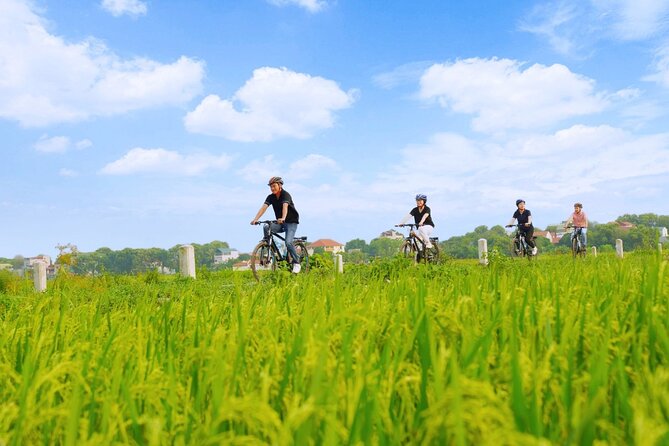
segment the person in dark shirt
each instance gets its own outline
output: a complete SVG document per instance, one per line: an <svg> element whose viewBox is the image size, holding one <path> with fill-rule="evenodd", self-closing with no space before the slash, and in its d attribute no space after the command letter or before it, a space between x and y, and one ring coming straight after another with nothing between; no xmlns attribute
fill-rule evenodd
<svg viewBox="0 0 669 446"><path fill-rule="evenodd" d="M299 214L294 205L291 195L283 189L283 178L276 176L269 179L268 186L270 186L271 192L251 222L253 226L271 205L273 208L277 222L270 225L265 225L263 229L266 238L269 237L270 231L277 232L286 232L285 241L287 250L293 260L292 273L299 273L301 269L300 258L296 251L293 243L295 234L299 223Z"/></svg>
<svg viewBox="0 0 669 446"><path fill-rule="evenodd" d="M432 219L430 207L426 206L427 196L423 194L419 194L415 197L417 206L411 210L409 214L406 215L400 224L403 224L413 216L416 225L418 226L416 234L423 242L428 250L433 248L432 244L430 240L430 237L434 228L434 223Z"/></svg>
<svg viewBox="0 0 669 446"><path fill-rule="evenodd" d="M534 228L532 222L532 215L529 209L526 209L524 200L519 198L516 202L517 208L507 226L513 226L517 223L519 225L518 230L523 233L528 244L532 249L532 255L537 255L537 247L533 238Z"/></svg>

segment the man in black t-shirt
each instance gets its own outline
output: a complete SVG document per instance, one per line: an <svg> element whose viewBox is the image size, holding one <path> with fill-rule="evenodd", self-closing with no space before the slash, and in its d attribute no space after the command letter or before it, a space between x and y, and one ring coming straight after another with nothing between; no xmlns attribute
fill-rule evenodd
<svg viewBox="0 0 669 446"><path fill-rule="evenodd" d="M265 238L269 237L270 231L286 233L285 239L287 251L291 256L293 263L292 273L299 273L301 269L300 262L300 258L295 249L293 242L294 238L299 222L299 214L294 205L291 195L282 188L284 183L281 177L271 177L268 183L272 193L268 196L255 217L250 223L254 226L270 205L273 208L277 222L271 224L273 226L265 225L264 230Z"/></svg>
<svg viewBox="0 0 669 446"><path fill-rule="evenodd" d="M537 249L536 244L533 238L534 228L532 222L532 215L530 211L525 208L525 201L519 198L516 202L517 208L507 226L512 226L518 223L518 230L522 232L528 244L532 249L532 255L537 255Z"/></svg>

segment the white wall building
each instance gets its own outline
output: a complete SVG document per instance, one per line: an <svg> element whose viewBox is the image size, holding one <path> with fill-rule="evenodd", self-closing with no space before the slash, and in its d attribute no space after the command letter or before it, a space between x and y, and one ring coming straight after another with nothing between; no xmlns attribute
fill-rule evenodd
<svg viewBox="0 0 669 446"><path fill-rule="evenodd" d="M218 248L214 257L214 264L224 263L228 261L233 259L237 259L240 255L239 251L235 249L225 248Z"/></svg>

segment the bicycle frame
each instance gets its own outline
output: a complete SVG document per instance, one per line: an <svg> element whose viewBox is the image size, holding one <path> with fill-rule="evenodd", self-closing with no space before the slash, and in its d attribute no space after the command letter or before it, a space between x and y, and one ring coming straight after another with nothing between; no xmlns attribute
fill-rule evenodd
<svg viewBox="0 0 669 446"><path fill-rule="evenodd" d="M415 230L419 226L415 224L400 224L394 226L399 227L409 227L409 235L405 236L404 240L409 241L416 250L425 250L425 244L422 239L421 239L415 234Z"/></svg>
<svg viewBox="0 0 669 446"><path fill-rule="evenodd" d="M414 230L418 228L418 225L414 224L400 224L395 227L409 227L410 229L409 235L405 237L401 250L404 255L408 257L415 253L415 259L418 263L422 260L427 261L438 261L439 258L438 237L430 237L433 247L431 250L427 249L426 245L422 239L416 235Z"/></svg>
<svg viewBox="0 0 669 446"><path fill-rule="evenodd" d="M276 237L283 241L285 247L285 237L280 235L279 233L274 232L270 230L269 237L269 241L268 241L270 248L271 253L274 255L276 261L282 261L287 260L288 254L287 250L285 257L282 252L279 248L276 242Z"/></svg>
<svg viewBox="0 0 669 446"><path fill-rule="evenodd" d="M272 230L271 223L278 223L274 220L257 221L256 225L265 224L269 225L268 235L263 237L254 249L251 258L251 269L256 279L260 281L260 273L268 270L272 271L276 270L279 265L283 268L290 269L292 264L289 251L284 255L278 246L276 240L277 238L285 242L285 237ZM300 257L300 263L304 272L308 272L309 268L309 256L305 244L307 237L303 236L294 238L293 244Z"/></svg>
<svg viewBox="0 0 669 446"><path fill-rule="evenodd" d="M579 255L585 256L586 252L586 248L582 242L582 238L583 232L582 234L583 227L579 227L573 226L573 230L571 236L571 241L573 258Z"/></svg>
<svg viewBox="0 0 669 446"><path fill-rule="evenodd" d="M507 225L507 227L515 226L516 229L513 235L514 248L514 252L517 256L522 257L526 257L529 259L533 258L532 250L527 241L524 232L520 230L520 225Z"/></svg>

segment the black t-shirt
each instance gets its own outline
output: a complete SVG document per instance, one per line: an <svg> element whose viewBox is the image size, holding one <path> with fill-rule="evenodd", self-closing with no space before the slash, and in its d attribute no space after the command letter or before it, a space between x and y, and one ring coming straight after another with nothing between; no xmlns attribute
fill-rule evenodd
<svg viewBox="0 0 669 446"><path fill-rule="evenodd" d="M525 223L528 223L529 217L531 216L531 212L527 209L526 208L522 214L521 214L519 210L517 209L513 215L513 219L514 217L516 219L518 224L521 225L521 228L529 228L533 227L533 225L525 226Z"/></svg>
<svg viewBox="0 0 669 446"><path fill-rule="evenodd" d="M410 213L410 215L414 216L415 222L417 224L419 224L425 214L429 214L423 224L428 225L434 227L434 222L433 222L430 208L425 205L422 212L419 211L418 207L413 208Z"/></svg>
<svg viewBox="0 0 669 446"><path fill-rule="evenodd" d="M277 219L281 218L282 214L282 208L284 203L288 203L288 210L285 222L288 223L299 223L299 214L296 209L293 202L291 195L286 191L282 189L280 193L278 198L273 194L268 195L264 203L273 207L275 215Z"/></svg>

